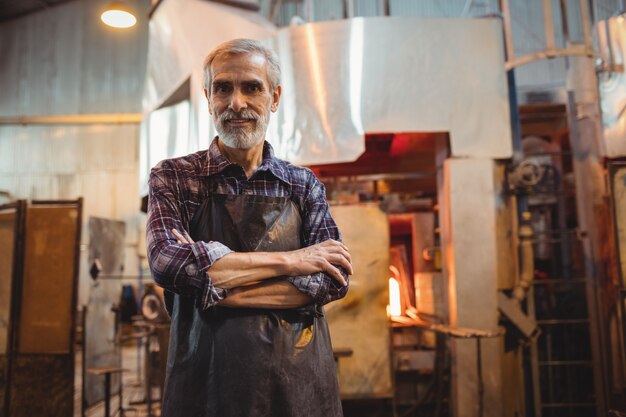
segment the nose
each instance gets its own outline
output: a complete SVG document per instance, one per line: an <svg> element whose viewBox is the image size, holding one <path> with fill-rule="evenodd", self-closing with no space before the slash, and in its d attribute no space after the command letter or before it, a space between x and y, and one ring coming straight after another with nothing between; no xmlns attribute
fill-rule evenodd
<svg viewBox="0 0 626 417"><path fill-rule="evenodd" d="M239 89L234 89L234 90L231 97L230 106L229 106L231 110L237 113L239 113L241 110L246 108L247 106L245 99L245 97L241 92Z"/></svg>

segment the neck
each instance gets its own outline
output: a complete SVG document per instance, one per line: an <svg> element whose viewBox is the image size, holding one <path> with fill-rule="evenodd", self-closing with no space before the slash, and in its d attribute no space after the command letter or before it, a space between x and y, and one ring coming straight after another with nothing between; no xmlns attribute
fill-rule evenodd
<svg viewBox="0 0 626 417"><path fill-rule="evenodd" d="M244 170L248 178L255 172L262 162L263 156L263 147L264 143L263 141L256 145L248 149L242 149L227 147L222 141L218 139L218 146L222 154L231 162L241 166Z"/></svg>

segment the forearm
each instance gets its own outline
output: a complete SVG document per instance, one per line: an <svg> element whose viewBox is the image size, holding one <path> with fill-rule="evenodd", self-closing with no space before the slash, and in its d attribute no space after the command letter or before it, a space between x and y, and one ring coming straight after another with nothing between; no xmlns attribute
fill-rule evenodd
<svg viewBox="0 0 626 417"><path fill-rule="evenodd" d="M298 276L319 273L324 273L324 277L329 281L335 280L345 286L348 282L342 267L352 272L350 256L346 247L340 242L330 239L323 242L297 250L285 252L265 252L231 253L214 262L207 272L212 283L218 287L228 289L252 284L270 278L285 276ZM329 282L324 283L328 286Z"/></svg>
<svg viewBox="0 0 626 417"><path fill-rule="evenodd" d="M223 257L214 263L207 272L213 284L218 287L228 289L251 285L267 279L287 275L291 275L291 262L289 253L283 252L233 252Z"/></svg>
<svg viewBox="0 0 626 417"><path fill-rule="evenodd" d="M282 279L273 279L256 284L236 288L230 291L228 297L219 303L220 306L236 308L264 308L287 309L301 307L313 303L313 298L299 290L290 283Z"/></svg>

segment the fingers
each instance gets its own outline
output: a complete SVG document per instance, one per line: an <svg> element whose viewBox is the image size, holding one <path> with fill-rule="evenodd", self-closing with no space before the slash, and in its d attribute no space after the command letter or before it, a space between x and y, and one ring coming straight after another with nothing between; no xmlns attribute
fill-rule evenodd
<svg viewBox="0 0 626 417"><path fill-rule="evenodd" d="M186 231L184 231L184 234L187 240L187 243L195 243L194 241Z"/></svg>
<svg viewBox="0 0 626 417"><path fill-rule="evenodd" d="M346 286L346 281L341 272L337 267L338 266L343 268L349 275L353 275L352 260L349 251L346 245L338 241L330 239L314 246L318 247L314 249L317 254L323 258L324 271L326 272L343 285Z"/></svg>
<svg viewBox="0 0 626 417"><path fill-rule="evenodd" d="M351 256L348 250L343 248L341 249L341 253L346 260L351 264L352 264L352 261Z"/></svg>
<svg viewBox="0 0 626 417"><path fill-rule="evenodd" d="M174 236L179 244L194 243L193 239L192 239L186 231L185 230L183 235L177 229L173 229L171 230Z"/></svg>
<svg viewBox="0 0 626 417"><path fill-rule="evenodd" d="M347 252L349 252L349 250L348 248L343 242L331 239L328 240L324 242L329 242L330 244L338 246Z"/></svg>
<svg viewBox="0 0 626 417"><path fill-rule="evenodd" d="M324 246L324 250L326 251L323 256L333 264L341 266L351 275L353 274L352 261L351 256L348 249L346 245L341 242L331 239L319 244Z"/></svg>
<svg viewBox="0 0 626 417"><path fill-rule="evenodd" d="M177 229L173 229L171 230L175 238L177 238L179 244L182 244L184 240L184 236L179 233Z"/></svg>
<svg viewBox="0 0 626 417"><path fill-rule="evenodd" d="M338 254L338 255L333 256L331 263L331 264L340 266L344 268L349 275L353 275L353 270L351 262L342 254Z"/></svg>
<svg viewBox="0 0 626 417"><path fill-rule="evenodd" d="M325 265L324 272L328 273L332 278L339 282L342 286L346 286L347 282L339 270L327 261L325 261Z"/></svg>

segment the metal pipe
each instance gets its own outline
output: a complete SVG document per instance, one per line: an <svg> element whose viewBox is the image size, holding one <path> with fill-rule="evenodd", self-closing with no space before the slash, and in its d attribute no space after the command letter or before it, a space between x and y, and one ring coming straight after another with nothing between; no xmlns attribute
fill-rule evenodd
<svg viewBox="0 0 626 417"><path fill-rule="evenodd" d="M520 115L519 117L517 94L515 76L513 69L514 65L509 66L515 59L515 54L512 34L510 9L509 0L499 0L500 10L502 14L503 28L505 43L505 56L506 62L505 67L507 71L507 81L509 93L509 100L511 125L513 146L513 162L520 162L522 157L521 130ZM525 209L525 204L520 205Z"/></svg>
<svg viewBox="0 0 626 417"><path fill-rule="evenodd" d="M562 30L566 46L568 44L570 39L569 28L568 18L567 11L567 1L565 0L560 0L561 19L562 21Z"/></svg>
<svg viewBox="0 0 626 417"><path fill-rule="evenodd" d="M347 18L353 18L355 15L354 0L346 0L346 4Z"/></svg>
<svg viewBox="0 0 626 417"><path fill-rule="evenodd" d="M513 290L513 298L517 303L521 303L526 297L527 292L532 283L534 275L533 231L531 224L530 226L531 213L525 210L522 214L522 222L520 225L518 234L520 239L520 277L519 281Z"/></svg>
<svg viewBox="0 0 626 417"><path fill-rule="evenodd" d="M514 45L513 43L511 23L511 18L509 0L499 0L500 5L500 9L502 13L503 19L503 25L505 41L505 56L507 64L515 59Z"/></svg>
<svg viewBox="0 0 626 417"><path fill-rule="evenodd" d="M105 392L105 415L106 417L110 417L110 408L111 386L111 374L112 373L108 372L105 375L105 388L104 386Z"/></svg>
<svg viewBox="0 0 626 417"><path fill-rule="evenodd" d="M583 32L584 39L584 43L587 48L592 48L592 43L589 26L590 22L590 14L588 6L587 0L580 0L581 17Z"/></svg>
<svg viewBox="0 0 626 417"><path fill-rule="evenodd" d="M382 13L383 16L390 16L390 5L389 0L379 0L381 5Z"/></svg>
<svg viewBox="0 0 626 417"><path fill-rule="evenodd" d="M278 18L279 12L282 6L282 0L272 0L270 8L270 21L276 25L277 25Z"/></svg>
<svg viewBox="0 0 626 417"><path fill-rule="evenodd" d="M22 300L22 295L23 275L25 259L24 259L26 232L26 219L28 206L26 200L17 200L15 214L13 253L10 295L10 300ZM16 302L11 302L9 314L7 351L7 372L5 380L6 381L5 414L7 417L11 408L11 393L14 367L19 345L19 332L21 309L20 303Z"/></svg>
<svg viewBox="0 0 626 417"><path fill-rule="evenodd" d="M527 64L540 59L561 57L568 56L593 56L597 54L591 49L582 45L578 45L565 48L554 49L551 51L540 51L525 55L517 59L508 59L504 67L508 70L518 66Z"/></svg>
<svg viewBox="0 0 626 417"><path fill-rule="evenodd" d="M478 412L479 417L484 417L484 383L482 371L482 361L481 342L481 338L477 336L476 340L477 358L476 356L477 362L477 369L478 391L478 402L479 402L478 406L479 414Z"/></svg>
<svg viewBox="0 0 626 417"><path fill-rule="evenodd" d="M155 331L153 327L150 331L146 337L145 346L145 393L146 401L147 405L148 417L153 417L152 410L152 371L152 358L150 355L150 339Z"/></svg>
<svg viewBox="0 0 626 417"><path fill-rule="evenodd" d="M87 326L86 328L87 305L83 305L81 312L82 339L81 344L81 410L81 417L86 417L86 410L87 406L86 395L86 333Z"/></svg>
<svg viewBox="0 0 626 417"><path fill-rule="evenodd" d="M608 57L608 62L603 66L609 70L607 71L612 71L615 67L615 61L613 48L612 43L610 24L611 20L607 19L604 23L606 42Z"/></svg>
<svg viewBox="0 0 626 417"><path fill-rule="evenodd" d="M530 343L530 361L532 385L532 392L534 413L534 417L542 417L541 383L541 379L539 365L538 338L531 338ZM536 314L534 294L534 288L530 287L527 303L528 316L532 319L536 319Z"/></svg>
<svg viewBox="0 0 626 417"><path fill-rule="evenodd" d="M498 331L495 332L484 330L450 326L445 324L435 323L425 321L418 318L414 319L402 316L392 316L392 327L414 327L440 334L444 334L452 337L461 339L482 338L497 338L503 335Z"/></svg>
<svg viewBox="0 0 626 417"><path fill-rule="evenodd" d="M312 0L304 0L305 14L304 13L306 22L313 22L314 17L313 8L313 4Z"/></svg>
<svg viewBox="0 0 626 417"><path fill-rule="evenodd" d="M543 0L544 22L544 28L546 39L546 48L548 57L551 57L550 51L555 50L555 40L553 23L553 19L552 0Z"/></svg>

